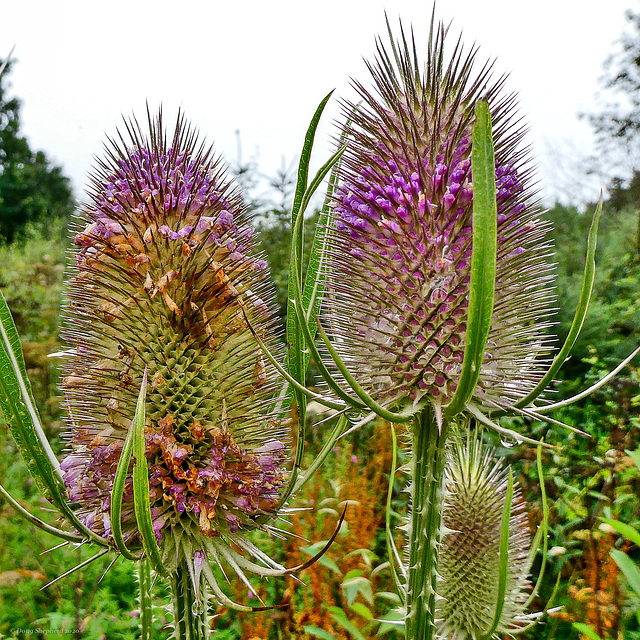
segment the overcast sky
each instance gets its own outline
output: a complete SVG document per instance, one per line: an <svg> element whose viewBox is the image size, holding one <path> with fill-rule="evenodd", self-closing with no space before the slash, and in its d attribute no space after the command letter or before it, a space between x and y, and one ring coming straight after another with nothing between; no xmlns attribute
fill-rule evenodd
<svg viewBox="0 0 640 640"><path fill-rule="evenodd" d="M383 33L385 8L392 22L412 23L418 39L426 39L432 6L430 0L301 0L153 1L2 0L0 15L0 57L6 56L14 44L17 62L10 77L12 94L23 99L23 126L33 148L45 150L71 178L80 197L93 154L100 154L106 134L113 134L123 115L144 115L147 100L154 110L162 103L166 112L173 115L179 107L219 151L232 161L236 158L236 129L241 131L244 160L254 157L267 175L296 159L310 117L321 98L334 87L338 95L349 95L349 77L368 80L361 58L373 56L375 34ZM573 188L567 170L574 158L591 150L590 126L578 120L578 112L592 110L603 63L623 29L625 9L637 6L632 0L537 0L533 3L510 0L439 0L436 15L452 25L454 33L462 31L466 42L480 44L481 58L497 58L496 72L511 72L508 88L520 93L521 109L530 125L530 140L541 163L541 189L551 198ZM334 101L320 135L316 163L320 163L328 151L332 117L339 113ZM574 195L583 195L577 184Z"/></svg>

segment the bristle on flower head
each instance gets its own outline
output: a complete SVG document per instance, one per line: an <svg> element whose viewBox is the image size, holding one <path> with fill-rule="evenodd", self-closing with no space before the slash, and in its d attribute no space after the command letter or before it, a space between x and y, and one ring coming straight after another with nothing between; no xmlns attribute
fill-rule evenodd
<svg viewBox="0 0 640 640"><path fill-rule="evenodd" d="M492 324L474 399L491 406L509 404L524 396L542 376L541 369L550 348L544 333L554 297L551 290L552 266L546 262L550 248L544 239L549 229L532 197L526 154L518 148L523 132L514 114L514 97L499 97L503 79L491 81L489 64L474 72L475 49L465 54L459 43L454 47L449 64L445 62L445 31L441 26L431 34L425 70L420 72L414 45L403 37L388 50L379 43L377 61L368 65L374 81L374 92L354 82L362 100L361 104L344 103L346 147L339 169L327 272L327 315L338 351L360 385L385 406L398 406L427 398L444 406L453 398L461 375L467 327L472 243L473 177L471 173L471 137L476 101L481 97L488 101L493 123L496 164L498 223L497 273Z"/></svg>
<svg viewBox="0 0 640 640"><path fill-rule="evenodd" d="M232 188L223 168L180 116L169 144L159 116L146 138L136 122L127 123L127 137L112 145L92 176L91 201L81 209L75 243L76 272L69 284L63 336L69 347L62 384L68 409L70 454L61 462L70 498L80 504L85 525L107 538L110 534L109 507L113 477L133 416L145 366L148 372L145 434L154 527L161 545L166 532L182 528L204 539L256 526L256 518L273 513L286 477L284 466L287 455L286 426L273 411L273 397L279 380L247 324L246 318L274 353L278 354L271 314L265 300L269 294L267 264L256 255L242 202ZM122 512L122 528L127 544L138 545L130 478L126 484Z"/></svg>

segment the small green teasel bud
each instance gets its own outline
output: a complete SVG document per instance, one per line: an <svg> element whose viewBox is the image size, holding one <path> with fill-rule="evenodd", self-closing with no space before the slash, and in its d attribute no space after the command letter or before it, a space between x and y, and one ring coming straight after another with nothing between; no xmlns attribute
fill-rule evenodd
<svg viewBox="0 0 640 640"><path fill-rule="evenodd" d="M443 515L443 531L439 554L436 615L437 637L442 640L469 640L485 637L492 627L500 597L501 550L503 519L505 503L509 502L508 537L504 591L499 619L495 623L494 636L516 632L530 619L525 613L531 590L528 578L531 563L529 526L523 499L518 484L510 484L509 472L495 456L495 451L482 443L481 434L474 432L452 438L445 475L445 495Z"/></svg>

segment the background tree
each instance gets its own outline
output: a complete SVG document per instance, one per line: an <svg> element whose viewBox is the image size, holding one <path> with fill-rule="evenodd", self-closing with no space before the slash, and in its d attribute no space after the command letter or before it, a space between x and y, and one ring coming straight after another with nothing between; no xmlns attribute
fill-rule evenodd
<svg viewBox="0 0 640 640"><path fill-rule="evenodd" d="M599 97L603 106L599 112L586 115L595 130L600 148L607 153L615 153L619 161L624 161L631 172L640 168L640 12L631 9L625 12L626 24L616 46L616 50L606 59L604 66L604 73L600 80L602 88Z"/></svg>
<svg viewBox="0 0 640 640"><path fill-rule="evenodd" d="M68 218L74 210L74 201L69 179L63 175L61 167L52 164L43 151L32 151L27 140L21 133L20 113L21 103L16 97L8 97L7 77L13 63L11 59L0 77L0 236L9 243L22 232L26 224L30 222L49 221L60 218Z"/></svg>

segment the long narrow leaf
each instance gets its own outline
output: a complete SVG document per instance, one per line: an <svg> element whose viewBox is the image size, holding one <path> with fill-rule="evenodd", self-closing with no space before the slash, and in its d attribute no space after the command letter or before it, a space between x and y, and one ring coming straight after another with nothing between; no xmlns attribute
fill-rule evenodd
<svg viewBox="0 0 640 640"><path fill-rule="evenodd" d="M574 622L572 626L582 634L590 640L603 640L591 627L584 623L578 622Z"/></svg>
<svg viewBox="0 0 640 640"><path fill-rule="evenodd" d="M538 548L538 533L542 538L542 560L536 583L526 602L525 608L529 606L537 596L544 577L547 562L548 546L548 531L549 509L544 480L544 473L542 463L542 445L537 446L536 465L538 477L538 486L540 487L542 511L542 521L531 548L532 554L529 561L529 567L531 567L533 560L533 556L536 552Z"/></svg>
<svg viewBox="0 0 640 640"><path fill-rule="evenodd" d="M300 207L299 216L304 214L313 196L327 175L334 167L345 151L345 147L340 147L320 168L314 177L306 190Z"/></svg>
<svg viewBox="0 0 640 640"><path fill-rule="evenodd" d="M613 549L609 552L611 556L617 564L627 579L630 585L639 597L640 595L640 571L631 558L625 553L617 549Z"/></svg>
<svg viewBox="0 0 640 640"><path fill-rule="evenodd" d="M4 297L0 291L0 405L2 412L10 427L15 440L36 483L48 496L62 498L62 475L59 463L45 435L35 403L27 375L19 337L9 309Z"/></svg>
<svg viewBox="0 0 640 640"><path fill-rule="evenodd" d="M33 524L50 534L70 542L82 542L84 539L75 534L54 527L46 523L32 514L10 495L2 485L0 485L0 492L11 505L20 515Z"/></svg>
<svg viewBox="0 0 640 640"><path fill-rule="evenodd" d="M555 377L569 355L579 335L585 320L593 289L596 268L595 259L595 254L597 243L597 233L603 205L603 198L601 194L593 217L588 235L585 265L580 296L572 324L563 346L554 359L549 369L533 390L526 396L516 403L517 408L526 406L535 400Z"/></svg>
<svg viewBox="0 0 640 640"><path fill-rule="evenodd" d="M0 409L11 430L12 434L30 473L39 488L52 503L82 535L103 546L108 546L107 542L85 526L77 517L67 502L64 484L59 463L46 437L32 393L26 370L19 337L5 298L0 291Z"/></svg>
<svg viewBox="0 0 640 640"><path fill-rule="evenodd" d="M161 555L154 532L150 506L150 491L147 462L145 452L145 442L144 429L146 417L145 406L147 379L147 372L146 367L138 399L132 428L133 434L133 452L135 460L133 471L134 508L139 532L146 555L155 571L161 574L166 574Z"/></svg>
<svg viewBox="0 0 640 640"><path fill-rule="evenodd" d="M482 636L483 640L490 640L499 625L502 615L507 584L507 579L509 567L509 542L510 526L511 508L513 497L513 472L509 468L509 473L507 489L503 511L501 529L499 556L499 577L496 606L493 620L487 632Z"/></svg>
<svg viewBox="0 0 640 640"><path fill-rule="evenodd" d="M473 129L472 157L473 195L473 240L471 266L468 316L465 349L461 377L454 397L445 410L446 418L450 418L462 410L472 396L478 380L490 329L494 303L495 287L497 239L497 212L494 153L491 129L491 119L487 102L481 99L476 106L476 123Z"/></svg>
<svg viewBox="0 0 640 640"><path fill-rule="evenodd" d="M321 276L324 270L327 250L328 230L332 223L332 212L331 203L338 185L338 170L342 153L333 162L323 205L316 226L313 243L310 252L302 293L302 305L306 321L309 327L309 333L314 339L316 333L315 316L319 314L324 292L324 284ZM352 121L351 115L347 120L339 141L339 150L346 149L347 130ZM305 350L303 365L306 371L311 354ZM299 233L303 232L301 227Z"/></svg>
<svg viewBox="0 0 640 640"><path fill-rule="evenodd" d="M299 249L302 245L304 214L310 199L324 179L327 174L335 165L345 149L340 149L321 167L304 194L295 225L292 231L292 250L290 262L290 282L289 287L299 291L301 277L299 273L300 265L297 259ZM304 384L306 373L310 359L310 351L304 348L306 339L300 334L300 326L296 322L295 327L296 340L295 367L299 367L299 373L297 380L300 384ZM297 399L298 421L298 443L305 443L306 408L305 395L294 384L293 389ZM304 446L298 446L296 450L296 456L289 486L283 497L288 497L289 491L296 480L296 476L301 465L304 452ZM306 274L308 278L317 278L317 273ZM289 313L291 310L291 304L289 304ZM300 297L296 293L296 298ZM313 305L314 309L318 305Z"/></svg>
<svg viewBox="0 0 640 640"><path fill-rule="evenodd" d="M606 384L631 362L640 352L639 346L612 370L591 386L579 393L567 399L542 407L536 407L536 412L541 414L556 410L556 409L570 405L592 394Z"/></svg>
<svg viewBox="0 0 640 640"><path fill-rule="evenodd" d="M314 334L312 334L310 325L305 316L300 291L300 280L295 259L295 247L292 262L293 273L289 276L293 283L293 292L294 298L292 307L293 311L296 315L297 322L307 349L314 358L315 363L324 379L332 391L349 406L356 408L364 408L365 404L347 394L334 379L325 364L315 344ZM317 332L319 324L316 316L314 314L314 327Z"/></svg>
<svg viewBox="0 0 640 640"><path fill-rule="evenodd" d="M639 547L640 547L640 531L630 525L623 522L617 520L607 519L603 519L603 522L614 528L616 531L627 538Z"/></svg>
<svg viewBox="0 0 640 640"><path fill-rule="evenodd" d="M298 272L302 272L303 248L302 233L298 237L294 232L304 196L307 190L309 165L316 131L324 109L333 92L330 92L321 102L314 114L306 134L299 165L297 182L292 211L291 226L291 261L296 254L298 262L297 266ZM286 332L287 348L287 367L292 376L299 382L304 383L304 373L302 363L303 338L296 322L295 313L292 307L293 294L291 280L290 278L288 296ZM304 403L303 396L297 392L293 392L299 404L299 411L304 412ZM300 415L302 421L305 415Z"/></svg>
<svg viewBox="0 0 640 640"><path fill-rule="evenodd" d="M137 409L132 424L127 434L116 470L112 486L110 512L112 536L117 548L123 556L130 560L138 560L140 556L133 553L127 547L122 534L121 513L123 497L133 449L133 445L135 426L138 416ZM147 382L143 379L143 385Z"/></svg>

